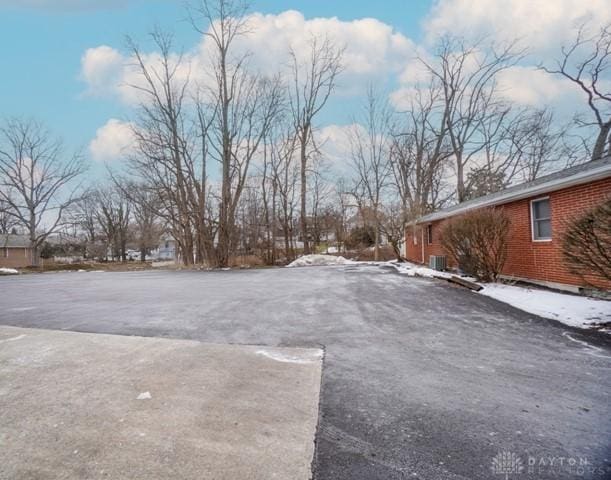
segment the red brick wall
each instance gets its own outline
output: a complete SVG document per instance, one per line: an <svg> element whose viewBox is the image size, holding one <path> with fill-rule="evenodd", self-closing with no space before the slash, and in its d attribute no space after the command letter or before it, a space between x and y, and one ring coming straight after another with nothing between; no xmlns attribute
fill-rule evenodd
<svg viewBox="0 0 611 480"><path fill-rule="evenodd" d="M567 222L611 197L611 177L596 182L564 189L506 204L502 206L510 215L511 223L508 257L503 273L512 276L579 286L585 285L581 278L569 272L561 251L562 239ZM427 245L426 226L408 227L406 234L406 255L410 262L428 263L430 255L441 255L445 254L439 242L439 234L443 226L444 220L433 222L433 245ZM550 201L552 229L552 240L543 242L532 241L530 201L542 197L549 197ZM601 288L611 289L611 282L595 277L589 277L588 281ZM417 231L418 244L414 245L412 232L414 227ZM422 239L424 239L424 262L422 258Z"/></svg>
<svg viewBox="0 0 611 480"><path fill-rule="evenodd" d="M0 247L0 268L18 268L30 266L32 263L31 249L27 248L6 248Z"/></svg>

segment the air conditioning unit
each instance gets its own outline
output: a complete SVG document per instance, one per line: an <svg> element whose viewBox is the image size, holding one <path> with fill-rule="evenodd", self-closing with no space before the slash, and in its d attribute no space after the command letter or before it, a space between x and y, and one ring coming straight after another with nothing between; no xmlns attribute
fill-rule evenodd
<svg viewBox="0 0 611 480"><path fill-rule="evenodd" d="M433 256L433 255L429 257L429 267L434 270L441 271L445 271L447 266L446 256Z"/></svg>

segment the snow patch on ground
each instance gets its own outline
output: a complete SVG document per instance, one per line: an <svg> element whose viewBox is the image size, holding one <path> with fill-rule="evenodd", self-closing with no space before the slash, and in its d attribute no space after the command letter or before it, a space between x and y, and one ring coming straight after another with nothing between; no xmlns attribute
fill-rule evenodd
<svg viewBox="0 0 611 480"><path fill-rule="evenodd" d="M325 255L317 254L312 254L308 255L305 255L298 258L287 266L288 267L320 266L341 265L351 264L356 263L341 256Z"/></svg>
<svg viewBox="0 0 611 480"><path fill-rule="evenodd" d="M17 270L9 268L0 268L0 275L15 275L19 273Z"/></svg>
<svg viewBox="0 0 611 480"><path fill-rule="evenodd" d="M407 262L402 263L392 262L387 262L382 265L391 266L396 269L398 273L413 277L415 276L431 278L449 278L453 275L447 272L438 271L425 267L417 265Z"/></svg>
<svg viewBox="0 0 611 480"><path fill-rule="evenodd" d="M596 299L556 292L519 286L502 284L489 284L483 283L483 289L479 293L503 302L530 313L546 318L557 320L567 325L580 328L589 328L596 324L611 322L611 301ZM395 268L397 272L411 277L415 276L433 278L452 278L452 273L438 271L410 263L387 262L381 265L387 265ZM474 279L467 277L462 277L473 281Z"/></svg>
<svg viewBox="0 0 611 480"><path fill-rule="evenodd" d="M601 348L590 344L584 341L577 339L573 338L568 332L563 332L563 336L564 336L570 340L583 346L586 348L586 354L599 358L611 359L611 356L604 355L604 350Z"/></svg>
<svg viewBox="0 0 611 480"><path fill-rule="evenodd" d="M146 391L148 392L144 392L138 395L137 400L145 400L152 399L150 392Z"/></svg>
<svg viewBox="0 0 611 480"><path fill-rule="evenodd" d="M567 325L580 328L588 328L593 324L611 322L611 301L595 299L562 293L511 285L499 284L481 284L485 287L479 293L509 304L524 311L546 318L557 320Z"/></svg>
<svg viewBox="0 0 611 480"><path fill-rule="evenodd" d="M256 353L257 355L261 355L276 361L287 363L306 364L310 364L319 361L322 356L322 351L318 350L313 352L307 352L302 355L289 355L284 353L271 351L267 350L257 350Z"/></svg>

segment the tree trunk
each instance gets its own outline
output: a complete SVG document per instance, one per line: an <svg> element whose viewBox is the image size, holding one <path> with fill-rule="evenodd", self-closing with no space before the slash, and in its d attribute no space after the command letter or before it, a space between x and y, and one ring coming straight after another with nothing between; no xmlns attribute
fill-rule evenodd
<svg viewBox="0 0 611 480"><path fill-rule="evenodd" d="M38 266L39 264L38 251L39 253L39 244L36 237L36 217L33 211L30 210L29 235L30 244L32 252L32 266Z"/></svg>
<svg viewBox="0 0 611 480"><path fill-rule="evenodd" d="M601 125L595 144L592 154L591 160L596 160L600 159L604 156L605 152L605 146L608 140L609 142L609 147L611 150L611 121Z"/></svg>
<svg viewBox="0 0 611 480"><path fill-rule="evenodd" d="M379 226L377 222L376 222L375 226L374 239L374 261L378 261L379 259L379 249L380 243Z"/></svg>
<svg viewBox="0 0 611 480"><path fill-rule="evenodd" d="M307 149L307 141L309 134L309 127L306 126L302 132L300 150L301 167L300 172L301 189L300 193L301 209L301 217L300 221L303 240L303 253L308 254L310 253L307 228Z"/></svg>
<svg viewBox="0 0 611 480"><path fill-rule="evenodd" d="M457 197L458 203L462 203L465 199L466 196L464 180L464 164L462 163L462 159L458 158L457 161Z"/></svg>
<svg viewBox="0 0 611 480"><path fill-rule="evenodd" d="M276 251L276 227L277 223L276 218L276 197L277 195L275 182L273 187L272 202L272 212L271 219L272 217L271 234L271 261L272 265L275 265L277 256Z"/></svg>
<svg viewBox="0 0 611 480"><path fill-rule="evenodd" d="M390 242L393 249L394 254L395 254L397 262L403 262L404 260L401 254L400 248L397 241L392 241Z"/></svg>

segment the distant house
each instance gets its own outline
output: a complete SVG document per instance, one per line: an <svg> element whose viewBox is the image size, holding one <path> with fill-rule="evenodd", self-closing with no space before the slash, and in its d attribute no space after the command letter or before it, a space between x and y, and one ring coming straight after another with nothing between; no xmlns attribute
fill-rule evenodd
<svg viewBox="0 0 611 480"><path fill-rule="evenodd" d="M507 277L556 288L577 291L585 284L580 277L570 272L562 253L562 238L569 220L602 203L611 197L611 156L570 168L498 192L461 203L452 207L429 214L420 218L406 229L405 244L406 256L409 261L429 264L431 256L442 256L447 255L440 242L440 234L447 219L478 209L492 207L504 209L509 215L511 222L507 261L502 273ZM600 278L593 278L590 282L603 289L611 289L611 283Z"/></svg>
<svg viewBox="0 0 611 480"><path fill-rule="evenodd" d="M162 261L178 261L178 256L177 245L175 240L171 235L166 234L160 239L160 243L158 247L157 252L153 252L153 256L155 256L157 260Z"/></svg>
<svg viewBox="0 0 611 480"><path fill-rule="evenodd" d="M30 266L34 263L33 252L30 246L30 242L27 236L23 235L5 234L0 234L0 268L20 268Z"/></svg>

